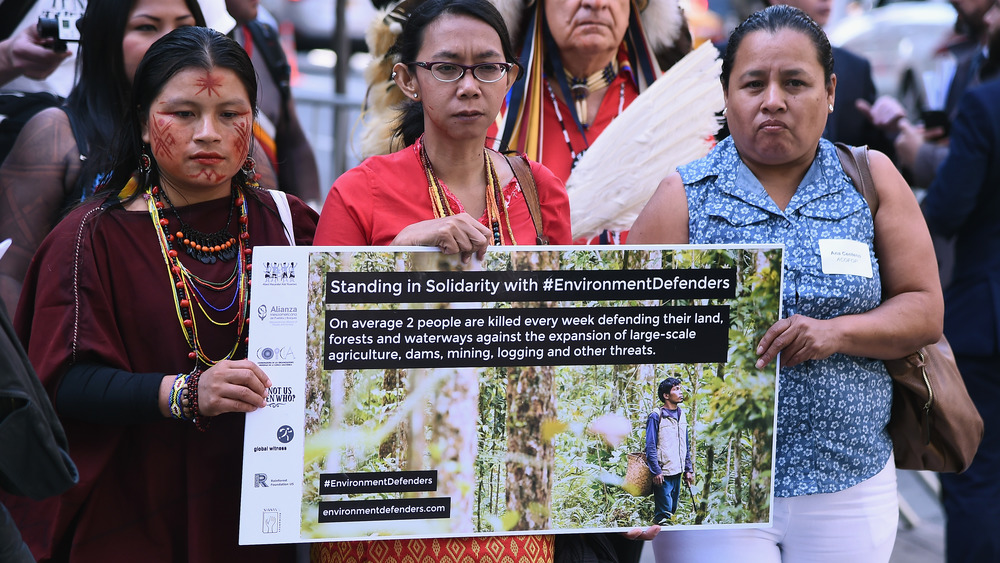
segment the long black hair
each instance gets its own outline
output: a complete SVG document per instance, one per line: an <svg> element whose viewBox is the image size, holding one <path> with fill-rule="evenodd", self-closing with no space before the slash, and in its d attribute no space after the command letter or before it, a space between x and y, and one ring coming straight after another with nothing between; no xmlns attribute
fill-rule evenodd
<svg viewBox="0 0 1000 563"><path fill-rule="evenodd" d="M521 67L512 45L505 20L489 0L429 0L416 7L405 22L402 31L393 48L402 63L410 63L415 61L424 39L424 32L429 25L442 15L465 15L484 22L494 29L499 36L505 61ZM424 132L424 118L422 102L407 99L401 106L402 115L393 135L394 138L402 138L404 146L412 145Z"/></svg>
<svg viewBox="0 0 1000 563"><path fill-rule="evenodd" d="M728 90L729 79L736 55L745 36L755 31L765 31L772 34L784 29L798 31L806 35L816 48L818 61L824 70L825 82L829 87L833 73L833 58L832 49L826 34L820 26L802 10L788 5L776 4L753 13L731 33L722 63L720 78L724 92Z"/></svg>
<svg viewBox="0 0 1000 563"><path fill-rule="evenodd" d="M137 68L131 94L131 100L115 142L114 164L108 185L116 191L126 184L138 167L140 155L147 148L142 139L142 127L147 121L151 105L169 80L182 71L193 68L207 70L214 68L229 69L235 73L245 88L255 119L257 114L257 78L251 61L245 50L237 42L214 30L203 27L182 27L172 31L155 42L149 49ZM151 184L159 181L154 161L149 180Z"/></svg>
<svg viewBox="0 0 1000 563"><path fill-rule="evenodd" d="M117 125L127 110L132 82L126 73L123 50L123 41L129 15L138 0L90 0L80 23L81 39L77 56L77 83L70 92L65 105L72 115L75 135L87 142L85 160L77 184L84 187L84 193L89 193L97 175L106 172L110 159L109 151ZM183 0L198 25L205 26L205 19L197 0ZM82 155L85 148L79 147Z"/></svg>

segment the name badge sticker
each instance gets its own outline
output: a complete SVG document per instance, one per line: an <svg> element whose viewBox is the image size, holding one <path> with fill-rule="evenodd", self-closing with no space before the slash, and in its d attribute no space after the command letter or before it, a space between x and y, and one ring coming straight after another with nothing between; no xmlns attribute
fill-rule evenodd
<svg viewBox="0 0 1000 563"><path fill-rule="evenodd" d="M864 243L852 240L842 239L819 239L819 246L823 273L830 275L854 275L873 278L873 271L868 246Z"/></svg>

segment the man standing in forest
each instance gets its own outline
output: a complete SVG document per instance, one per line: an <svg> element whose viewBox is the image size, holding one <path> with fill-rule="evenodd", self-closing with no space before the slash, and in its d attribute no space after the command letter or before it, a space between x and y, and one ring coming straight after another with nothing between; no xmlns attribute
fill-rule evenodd
<svg viewBox="0 0 1000 563"><path fill-rule="evenodd" d="M648 465L653 477L653 490L655 509L653 520L655 524L661 525L669 523L677 507L682 473L688 487L694 482L694 472L690 452L686 418L679 405L684 401L680 378L670 377L659 383L658 396L663 404L649 415L646 426L646 446L645 451Z"/></svg>

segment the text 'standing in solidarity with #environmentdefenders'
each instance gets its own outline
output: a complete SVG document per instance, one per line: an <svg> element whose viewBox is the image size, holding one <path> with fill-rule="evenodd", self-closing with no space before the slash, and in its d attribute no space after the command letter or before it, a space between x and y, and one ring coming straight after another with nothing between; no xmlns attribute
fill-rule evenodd
<svg viewBox="0 0 1000 563"><path fill-rule="evenodd" d="M726 362L728 349L729 305L711 303L735 298L737 272L732 269L674 269L668 270L342 273L327 272L324 298L327 304L398 303L398 309L349 308L326 311L324 343L325 369L366 369L420 367L475 367L533 365L574 365ZM672 305L677 301L709 303Z"/></svg>

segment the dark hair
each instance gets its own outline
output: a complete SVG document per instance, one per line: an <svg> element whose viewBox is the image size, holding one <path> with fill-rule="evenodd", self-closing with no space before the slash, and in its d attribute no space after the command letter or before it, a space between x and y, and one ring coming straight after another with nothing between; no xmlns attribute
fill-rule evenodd
<svg viewBox="0 0 1000 563"><path fill-rule="evenodd" d="M208 70L216 67L232 70L244 85L255 117L257 113L257 78L251 61L245 50L236 42L213 29L202 27L183 27L174 30L156 41L149 49L138 66L135 75L130 104L116 139L115 152L115 161L109 185L116 189L124 186L137 168L140 153L144 148L142 137L142 125L146 122L151 105L168 81L182 71L193 68ZM154 164L150 177L151 184L158 181Z"/></svg>
<svg viewBox="0 0 1000 563"><path fill-rule="evenodd" d="M816 49L818 61L824 70L825 82L829 86L833 72L833 59L832 48L824 30L802 10L788 5L776 4L753 13L731 33L723 60L720 78L724 90L728 90L729 79L736 55L745 36L756 31L765 31L772 34L784 29L798 31L809 37Z"/></svg>
<svg viewBox="0 0 1000 563"><path fill-rule="evenodd" d="M78 185L84 187L84 193L89 193L97 175L106 172L111 156L108 152L118 124L128 105L131 90L130 79L126 74L123 51L123 40L130 13L138 0L90 0L79 23L81 39L77 56L77 82L67 98L66 105L73 118L74 135L86 143L86 148L78 147L87 158L81 170ZM205 26L205 19L197 0L183 0L198 25Z"/></svg>
<svg viewBox="0 0 1000 563"><path fill-rule="evenodd" d="M505 62L516 64L520 68L516 54L513 48L505 21L492 3L487 0L429 0L416 7L404 24L402 31L393 48L401 62L408 63L415 61L424 39L424 32L427 27L442 15L465 15L482 21L494 29L499 35ZM412 144L424 133L424 122L423 107L419 101L407 100L401 106L402 114L392 137L401 137L405 147Z"/></svg>
<svg viewBox="0 0 1000 563"><path fill-rule="evenodd" d="M661 402L665 400L664 396L669 394L674 387L682 384L681 380L675 377L670 377L662 381L661 381L658 387L658 396Z"/></svg>

